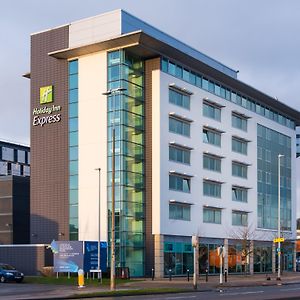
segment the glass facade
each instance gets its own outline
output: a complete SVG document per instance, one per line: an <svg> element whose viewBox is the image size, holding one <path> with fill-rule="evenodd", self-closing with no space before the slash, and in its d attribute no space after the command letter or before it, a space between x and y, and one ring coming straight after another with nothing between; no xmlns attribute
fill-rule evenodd
<svg viewBox="0 0 300 300"><path fill-rule="evenodd" d="M236 162L232 162L232 175L235 176L243 178L245 178L246 180L247 176L248 166L244 164Z"/></svg>
<svg viewBox="0 0 300 300"><path fill-rule="evenodd" d="M203 195L211 197L220 198L221 198L221 183L207 180L204 180L203 183Z"/></svg>
<svg viewBox="0 0 300 300"><path fill-rule="evenodd" d="M170 270L172 275L183 275L187 273L188 269L191 275L193 272L193 250L191 242L164 242L164 274L168 277Z"/></svg>
<svg viewBox="0 0 300 300"><path fill-rule="evenodd" d="M289 118L285 116L283 116L280 112L273 110L258 103L254 100L240 93L240 92L227 87L220 84L202 74L196 73L173 62L166 58L162 57L161 60L161 70L164 72L181 79L189 83L202 89L234 103L242 107L274 121L293 129L295 128L295 122Z"/></svg>
<svg viewBox="0 0 300 300"><path fill-rule="evenodd" d="M78 60L69 61L69 127L69 240L78 240Z"/></svg>
<svg viewBox="0 0 300 300"><path fill-rule="evenodd" d="M254 261L254 267L253 265L254 272L266 273L267 272L272 272L272 244L262 243L260 244L254 244L254 251L253 255Z"/></svg>
<svg viewBox="0 0 300 300"><path fill-rule="evenodd" d="M203 222L206 223L210 223L221 224L221 211L220 209L210 208L203 208Z"/></svg>
<svg viewBox="0 0 300 300"><path fill-rule="evenodd" d="M203 128L203 142L206 143L210 144L221 147L221 133L211 130L207 128Z"/></svg>
<svg viewBox="0 0 300 300"><path fill-rule="evenodd" d="M240 129L244 131L247 131L247 119L235 114L232 114L232 126L238 129Z"/></svg>
<svg viewBox="0 0 300 300"><path fill-rule="evenodd" d="M108 90L119 88L125 88L126 90L118 94L113 94L108 97L108 195L109 224L108 227L109 237L111 234L111 225L112 173L112 133L114 127L116 136L115 153L115 218L116 230L115 234L116 248L116 267L129 267L131 276L144 276L145 247L144 224L145 215L144 208L145 197L144 192L145 187L144 176L144 90L144 64L141 58L135 56L124 50L118 50L108 53Z"/></svg>
<svg viewBox="0 0 300 300"><path fill-rule="evenodd" d="M232 137L232 151L246 155L247 155L247 150L248 142L247 142L244 140L240 139L236 137Z"/></svg>
<svg viewBox="0 0 300 300"><path fill-rule="evenodd" d="M281 181L281 226L282 230L291 230L291 138L271 129L258 124L257 127L257 177L258 199L258 228L277 229L278 213L278 155L281 154L285 156L280 159L281 165L280 169Z"/></svg>
<svg viewBox="0 0 300 300"><path fill-rule="evenodd" d="M169 189L183 192L190 193L191 189L190 178L187 178L183 176L175 175L171 175L170 173L169 178Z"/></svg>
<svg viewBox="0 0 300 300"><path fill-rule="evenodd" d="M219 121L221 121L221 110L220 108L208 103L204 102L203 103L203 116L205 116L213 119Z"/></svg>
<svg viewBox="0 0 300 300"><path fill-rule="evenodd" d="M203 154L203 168L206 169L213 171L220 172L221 172L221 158L211 155L207 154Z"/></svg>

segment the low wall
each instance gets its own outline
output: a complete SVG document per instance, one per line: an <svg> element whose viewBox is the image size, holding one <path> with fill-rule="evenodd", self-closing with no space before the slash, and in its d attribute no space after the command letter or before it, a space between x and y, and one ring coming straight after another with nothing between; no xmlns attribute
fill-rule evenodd
<svg viewBox="0 0 300 300"><path fill-rule="evenodd" d="M39 275L43 267L53 265L53 256L51 250L46 248L49 245L41 244L28 244L24 245L0 245L0 263L5 263L10 264L17 268L20 271L29 276Z"/></svg>

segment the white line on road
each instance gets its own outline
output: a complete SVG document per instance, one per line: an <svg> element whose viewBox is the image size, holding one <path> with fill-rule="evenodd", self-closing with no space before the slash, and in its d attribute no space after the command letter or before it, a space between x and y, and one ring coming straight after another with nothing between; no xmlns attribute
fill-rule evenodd
<svg viewBox="0 0 300 300"><path fill-rule="evenodd" d="M183 299L194 298L197 296L180 296L178 297L169 297L164 299Z"/></svg>
<svg viewBox="0 0 300 300"><path fill-rule="evenodd" d="M237 293L239 292L233 293L223 293L219 295L221 296L229 296L242 295L253 294L257 294L264 293L264 291L251 291L247 292L243 292Z"/></svg>

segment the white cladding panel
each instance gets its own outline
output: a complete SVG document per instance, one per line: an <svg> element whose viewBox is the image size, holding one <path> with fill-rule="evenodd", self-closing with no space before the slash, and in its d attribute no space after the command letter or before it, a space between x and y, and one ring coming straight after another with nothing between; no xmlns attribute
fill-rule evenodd
<svg viewBox="0 0 300 300"><path fill-rule="evenodd" d="M80 20L75 22L72 22L69 27L69 48L72 48L84 45L91 44L101 41L106 40L110 38L115 37L121 34L121 10L117 10L89 18Z"/></svg>
<svg viewBox="0 0 300 300"><path fill-rule="evenodd" d="M79 136L79 205L78 209L79 217L79 240L98 240L99 202L99 179L98 172L94 169L101 167L101 193L100 197L101 201L101 227L101 240L107 240L107 141L107 98L101 94L106 91L107 73L107 66L106 53L103 52L85 56L79 58L79 97L78 106L79 124L78 128Z"/></svg>
<svg viewBox="0 0 300 300"><path fill-rule="evenodd" d="M232 226L232 210L249 211L248 217L249 231L255 231L257 224L257 123L282 133L291 137L292 151L292 157L295 157L295 131L272 121L235 104L205 91L167 74L160 72L160 79L155 78L153 82L153 89L160 89L160 96L153 97L153 116L157 116L153 121L153 150L153 170L157 170L160 163L160 188L158 188L158 174L153 174L153 190L155 194L153 198L153 205L157 216L160 209L160 223L157 227L158 218L153 218L153 234L190 236L197 233L200 237L223 238L233 238L242 227ZM190 138L169 132L169 115L170 111L193 120ZM169 103L169 86L171 82L192 92L190 110L185 109ZM187 165L169 161L168 142L174 142L192 147L191 156L191 165ZM186 173L194 176L191 180L191 193L187 193L169 190L169 171L175 171L181 173ZM169 200L191 203L191 221L169 220ZM222 110L220 122L204 116L202 111L203 101L205 97L215 102L225 106ZM221 147L210 145L202 142L202 126L209 126L222 130ZM203 178L223 181L221 199L203 196ZM221 173L211 171L203 169L203 152L205 152L223 156ZM222 208L222 225L203 223L203 209L205 205ZM247 132L232 127L231 115L233 111L237 111L250 117ZM233 135L250 140L248 144L248 155L244 155L231 151L231 141ZM231 185L249 186L247 203L232 201ZM240 178L232 176L232 159L249 164L247 179ZM295 234L296 192L295 165L292 160L292 227L293 237ZM272 239L276 235L275 231L257 229L253 238L260 240ZM159 128L158 119L160 123Z"/></svg>

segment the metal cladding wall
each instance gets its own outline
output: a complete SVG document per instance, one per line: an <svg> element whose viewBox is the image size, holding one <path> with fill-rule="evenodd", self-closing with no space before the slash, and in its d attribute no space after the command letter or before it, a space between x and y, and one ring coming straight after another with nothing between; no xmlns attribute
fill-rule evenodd
<svg viewBox="0 0 300 300"><path fill-rule="evenodd" d="M34 276L39 275L43 271L43 267L48 266L53 266L53 256L50 249L47 249L46 245L20 245L16 246L4 245L0 247L0 262L7 263L12 265L25 274L25 276Z"/></svg>
<svg viewBox="0 0 300 300"><path fill-rule="evenodd" d="M68 65L67 60L57 59L50 57L48 53L56 50L68 48L69 26L64 26L52 30L32 35L31 40L31 135L31 229L31 243L47 243L54 239L65 239L69 233L68 181ZM61 121L53 123L33 126L33 111L35 108L52 107L52 105L61 107L60 113ZM40 87L52 85L54 89L54 99L53 103L45 104L41 105L39 100L40 96Z"/></svg>

